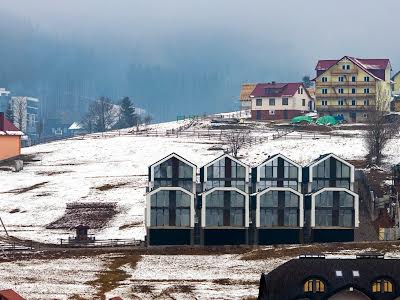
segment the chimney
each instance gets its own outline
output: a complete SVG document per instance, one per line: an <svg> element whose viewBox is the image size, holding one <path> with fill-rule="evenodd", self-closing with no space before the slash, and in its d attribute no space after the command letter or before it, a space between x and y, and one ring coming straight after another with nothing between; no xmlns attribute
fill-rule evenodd
<svg viewBox="0 0 400 300"><path fill-rule="evenodd" d="M5 127L5 117L4 112L0 112L0 131L4 131Z"/></svg>
<svg viewBox="0 0 400 300"><path fill-rule="evenodd" d="M272 85L275 85L277 83L274 81L272 81Z"/></svg>

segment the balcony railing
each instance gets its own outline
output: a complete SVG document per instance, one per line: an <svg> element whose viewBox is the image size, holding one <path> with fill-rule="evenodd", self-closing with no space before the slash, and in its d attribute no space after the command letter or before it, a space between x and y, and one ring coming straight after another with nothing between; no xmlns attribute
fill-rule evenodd
<svg viewBox="0 0 400 300"><path fill-rule="evenodd" d="M360 97L364 98L368 98L375 97L375 93L370 91L371 92L367 94L363 93L330 93L324 94L320 93L316 93L316 98L353 98L355 97L360 98Z"/></svg>
<svg viewBox="0 0 400 300"><path fill-rule="evenodd" d="M348 104L342 105L327 105L325 106L318 104L316 106L317 111L334 111L332 110L339 111L344 111L348 110L353 111L365 111L372 110L374 107L374 105L346 105Z"/></svg>
<svg viewBox="0 0 400 300"><path fill-rule="evenodd" d="M359 81L354 82L350 81L346 81L340 82L332 81L330 82L317 82L316 85L317 89L319 87L344 86L342 87L355 86L374 86L376 82L370 81L371 82Z"/></svg>
<svg viewBox="0 0 400 300"><path fill-rule="evenodd" d="M335 68L331 70L331 74L358 74L358 70L359 69L355 68L348 70L344 70L341 68Z"/></svg>

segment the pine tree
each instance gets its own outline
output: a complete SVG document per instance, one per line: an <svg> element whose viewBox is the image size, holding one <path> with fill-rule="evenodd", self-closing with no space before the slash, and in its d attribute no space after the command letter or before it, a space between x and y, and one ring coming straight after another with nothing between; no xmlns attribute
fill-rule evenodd
<svg viewBox="0 0 400 300"><path fill-rule="evenodd" d="M121 117L120 122L121 127L125 128L134 126L135 124L135 110L133 106L133 104L129 97L124 97L121 102L121 112L120 110Z"/></svg>

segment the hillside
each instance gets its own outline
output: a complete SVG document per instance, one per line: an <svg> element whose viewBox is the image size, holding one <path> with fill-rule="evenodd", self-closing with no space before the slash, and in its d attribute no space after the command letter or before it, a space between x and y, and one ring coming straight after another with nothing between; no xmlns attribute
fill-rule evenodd
<svg viewBox="0 0 400 300"><path fill-rule="evenodd" d="M75 233L67 228L46 230L46 226L62 217L65 213L67 204L76 203L84 204L103 203L115 203L115 211L110 212L110 219L101 220L99 228L93 231L98 239L105 238L131 238L144 239L144 198L147 181L147 166L173 152L180 154L193 162L199 167L223 153L224 140L219 138L227 132L219 129L213 129L220 134L210 137L199 137L195 134L164 137L166 131L188 124L188 120L153 125L148 128L153 135L132 136L128 131L107 133L107 135L93 134L22 149L27 161L23 171L19 173L1 171L0 198L2 205L0 209L1 216L10 234L22 239L31 239L42 242L56 243L61 238L65 238ZM269 139L260 143L244 146L239 152L242 160L252 166L261 162L269 155L280 152L301 164L305 164L323 153L332 152L346 159L361 159L365 154L360 131L344 130L339 129L323 135L319 133L313 139L313 133L293 132L278 139L271 140L272 135L277 133L276 129L266 128L261 124L254 127L252 134L256 139L261 137ZM396 138L390 144L386 152L386 161L392 163L400 162L396 149L400 148L400 139ZM210 127L208 120L194 123L188 130L203 130Z"/></svg>

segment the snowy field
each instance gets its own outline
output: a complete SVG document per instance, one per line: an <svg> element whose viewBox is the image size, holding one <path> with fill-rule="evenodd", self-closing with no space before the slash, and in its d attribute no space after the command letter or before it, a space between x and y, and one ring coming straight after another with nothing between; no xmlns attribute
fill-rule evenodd
<svg viewBox="0 0 400 300"><path fill-rule="evenodd" d="M47 225L64 215L67 203L80 202L115 202L117 206L117 213L104 228L93 231L97 239L108 238L132 238L143 239L145 233L143 225L144 216L144 199L147 177L148 166L174 151L193 162L199 167L222 154L222 150L209 149L214 145L220 145L220 140L199 139L195 137L153 137L111 134L105 136L91 135L45 144L23 149L23 154L34 155L38 161L27 164L22 172L16 173L1 171L0 196L1 203L0 214L10 234L19 238L54 243L73 234L73 230L45 229ZM331 138L317 139L291 139L290 135L300 135L293 131L288 137L275 140L270 139L263 143L242 148L239 153L245 163L254 166L263 161L270 155L280 152L301 164L306 164L321 154L332 152L346 159L361 159L365 154L362 139L357 132L353 137L346 137L331 135ZM391 142L386 151L386 161L393 163L400 162L398 151L400 147L400 139ZM152 125L151 129L163 131L187 124L188 120ZM275 131L268 132L263 129L263 134L270 137ZM110 189L101 189L106 185L110 185ZM346 134L352 133L346 130Z"/></svg>

